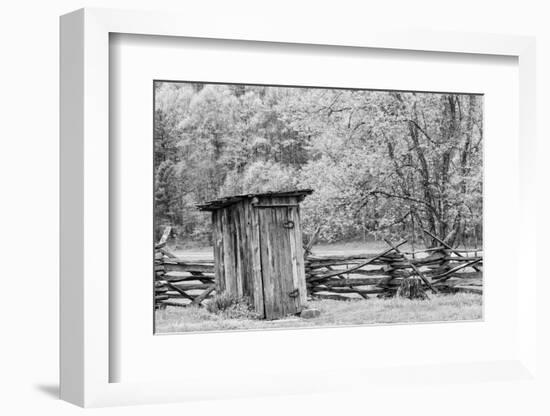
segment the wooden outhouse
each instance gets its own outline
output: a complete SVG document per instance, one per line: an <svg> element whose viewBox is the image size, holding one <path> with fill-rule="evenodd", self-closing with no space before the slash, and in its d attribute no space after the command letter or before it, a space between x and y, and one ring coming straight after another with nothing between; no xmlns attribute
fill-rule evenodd
<svg viewBox="0 0 550 416"><path fill-rule="evenodd" d="M226 292L239 297L247 297L257 313L262 317L268 319L275 319L300 312L305 305L307 293L306 289L300 217L300 202L314 191L308 189L294 191L239 195L219 199L197 206L202 210L212 212L216 286L218 294Z"/></svg>

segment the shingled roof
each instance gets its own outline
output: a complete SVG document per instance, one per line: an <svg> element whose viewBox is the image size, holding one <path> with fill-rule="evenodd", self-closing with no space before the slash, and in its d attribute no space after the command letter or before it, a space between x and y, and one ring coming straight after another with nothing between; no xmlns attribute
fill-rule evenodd
<svg viewBox="0 0 550 416"><path fill-rule="evenodd" d="M314 191L311 189L304 189L300 190L284 191L277 192L253 193L230 196L214 200L201 204L195 205L199 210L206 211L212 211L232 205L238 202L256 197L260 198L263 197L304 197L311 194Z"/></svg>

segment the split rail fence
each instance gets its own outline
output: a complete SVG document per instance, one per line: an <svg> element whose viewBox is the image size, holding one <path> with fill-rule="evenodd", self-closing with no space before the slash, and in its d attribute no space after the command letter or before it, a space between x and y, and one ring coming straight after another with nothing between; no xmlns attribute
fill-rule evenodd
<svg viewBox="0 0 550 416"><path fill-rule="evenodd" d="M404 251L400 249L407 240L394 244L386 239L389 248L382 253L374 254L368 253L343 256L321 256L311 253L311 243L305 247L305 269L308 297L312 299L330 299L341 300L368 299L372 294L381 297L390 297L395 295L403 280L413 276L422 279L422 287L429 293L454 293L461 292L481 294L483 289L482 269L483 263L483 253L481 249L461 250L453 248L435 236L430 235L439 245L432 248L414 251ZM155 307L201 305L215 293L214 260L202 260L188 261L175 256L165 248L169 232L168 228L155 248Z"/></svg>
<svg viewBox="0 0 550 416"><path fill-rule="evenodd" d="M165 248L167 240L172 229L168 226L164 231L163 235L155 247L155 264L154 268L155 278L155 307L173 306L202 305L204 301L215 293L214 260L207 260L187 261L177 257Z"/></svg>

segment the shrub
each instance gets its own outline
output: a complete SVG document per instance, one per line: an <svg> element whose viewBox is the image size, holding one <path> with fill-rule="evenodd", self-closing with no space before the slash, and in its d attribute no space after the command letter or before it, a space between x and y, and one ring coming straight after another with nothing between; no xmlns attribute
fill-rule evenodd
<svg viewBox="0 0 550 416"><path fill-rule="evenodd" d="M207 304L206 307L207 310L212 313L219 313L225 310L235 303L238 299L232 295L228 293L220 293L222 294L217 294L210 299Z"/></svg>
<svg viewBox="0 0 550 416"><path fill-rule="evenodd" d="M222 293L210 299L205 308L211 313L217 314L229 319L258 319L259 315L254 310L250 303L248 298L244 297L239 298L228 293Z"/></svg>

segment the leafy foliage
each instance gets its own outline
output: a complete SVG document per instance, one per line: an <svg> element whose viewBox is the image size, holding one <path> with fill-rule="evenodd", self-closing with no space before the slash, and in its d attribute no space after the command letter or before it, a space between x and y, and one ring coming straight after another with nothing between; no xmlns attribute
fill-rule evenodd
<svg viewBox="0 0 550 416"><path fill-rule="evenodd" d="M157 228L167 223L174 225L182 240L205 244L210 238L210 217L195 210L195 204L233 194L306 188L316 191L303 202L302 218L306 237L322 225L320 238L325 241L342 241L386 235L422 235L419 228L424 228L455 243L482 240L482 97L477 95L248 86L157 82L155 86L155 211Z"/></svg>
<svg viewBox="0 0 550 416"><path fill-rule="evenodd" d="M259 319L259 315L255 312L253 307L250 304L248 298L238 298L226 292L221 294L216 295L209 300L206 306L207 311L211 313L220 315L227 319Z"/></svg>

